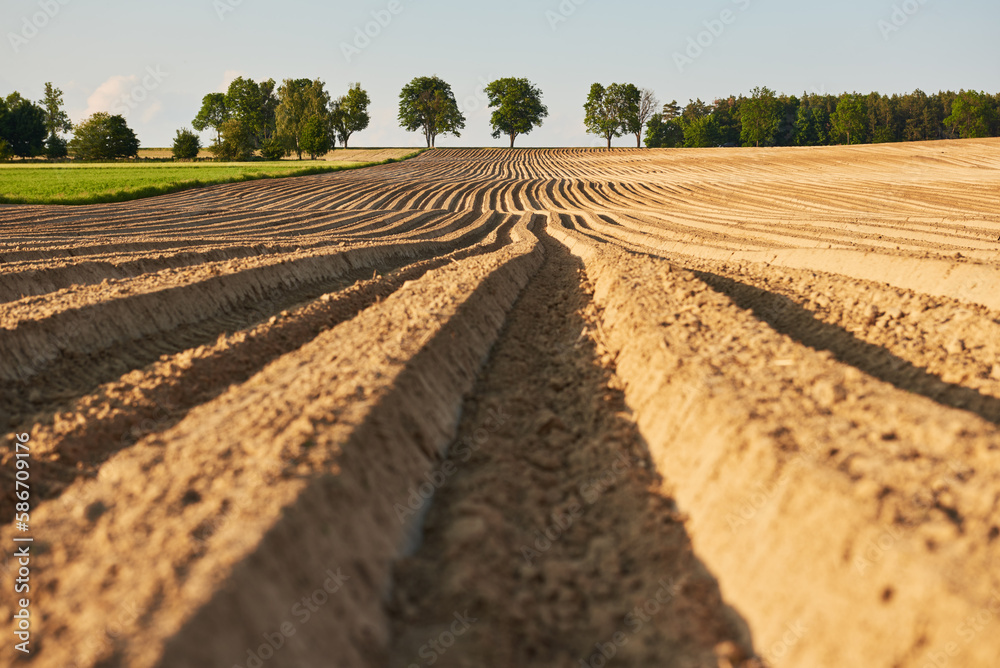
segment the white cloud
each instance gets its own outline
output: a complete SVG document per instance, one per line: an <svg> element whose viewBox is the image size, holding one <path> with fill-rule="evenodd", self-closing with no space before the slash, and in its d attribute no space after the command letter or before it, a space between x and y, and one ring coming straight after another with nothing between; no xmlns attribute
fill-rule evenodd
<svg viewBox="0 0 1000 668"><path fill-rule="evenodd" d="M127 76L113 76L103 83L89 96L84 116L88 117L97 112L121 113L122 101L128 98L132 90L139 82L139 77L135 75Z"/></svg>

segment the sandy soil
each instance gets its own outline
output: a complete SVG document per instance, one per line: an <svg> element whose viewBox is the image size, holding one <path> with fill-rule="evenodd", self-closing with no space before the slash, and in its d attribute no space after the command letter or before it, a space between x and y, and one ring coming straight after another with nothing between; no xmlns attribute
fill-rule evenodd
<svg viewBox="0 0 1000 668"><path fill-rule="evenodd" d="M1000 518L1000 140L878 146L755 150L439 150L402 163L337 174L217 186L130 203L84 207L0 207L0 480L0 541L12 545L14 433L31 434L33 663L40 666L613 666L993 666L1000 662ZM12 618L15 560L4 558L0 614ZM14 661L13 643L3 643L0 663Z"/></svg>

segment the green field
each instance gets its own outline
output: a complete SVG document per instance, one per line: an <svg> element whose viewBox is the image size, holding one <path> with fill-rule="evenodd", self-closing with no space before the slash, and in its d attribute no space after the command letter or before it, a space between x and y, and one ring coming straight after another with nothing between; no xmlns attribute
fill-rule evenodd
<svg viewBox="0 0 1000 668"><path fill-rule="evenodd" d="M258 179L318 174L393 162L417 154L411 150L401 150L387 159L368 161L353 159L341 161L297 161L230 163L203 162L199 163L165 163L0 164L0 204L86 204L127 201L202 186Z"/></svg>

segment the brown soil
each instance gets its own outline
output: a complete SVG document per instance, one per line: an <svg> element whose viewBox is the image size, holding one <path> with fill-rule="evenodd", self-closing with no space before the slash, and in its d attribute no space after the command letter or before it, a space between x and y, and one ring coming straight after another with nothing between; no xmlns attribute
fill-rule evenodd
<svg viewBox="0 0 1000 668"><path fill-rule="evenodd" d="M402 163L328 175L218 186L129 203L86 207L0 207L0 481L0 541L13 546L14 433L31 434L33 663L42 666L706 666L994 666L999 660L1000 526L1000 140L881 146L754 150L439 150ZM12 619L15 560L1 562L0 615ZM0 664L18 658L5 640Z"/></svg>

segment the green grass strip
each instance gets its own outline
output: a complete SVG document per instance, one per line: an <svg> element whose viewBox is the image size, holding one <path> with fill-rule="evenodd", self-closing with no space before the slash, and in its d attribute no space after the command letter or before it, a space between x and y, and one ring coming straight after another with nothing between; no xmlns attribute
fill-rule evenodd
<svg viewBox="0 0 1000 668"><path fill-rule="evenodd" d="M0 165L0 204L65 205L82 205L130 201L207 186L265 179L317 175L399 162L423 153L423 148L405 156L376 162L340 163L302 167L280 163L117 163Z"/></svg>

